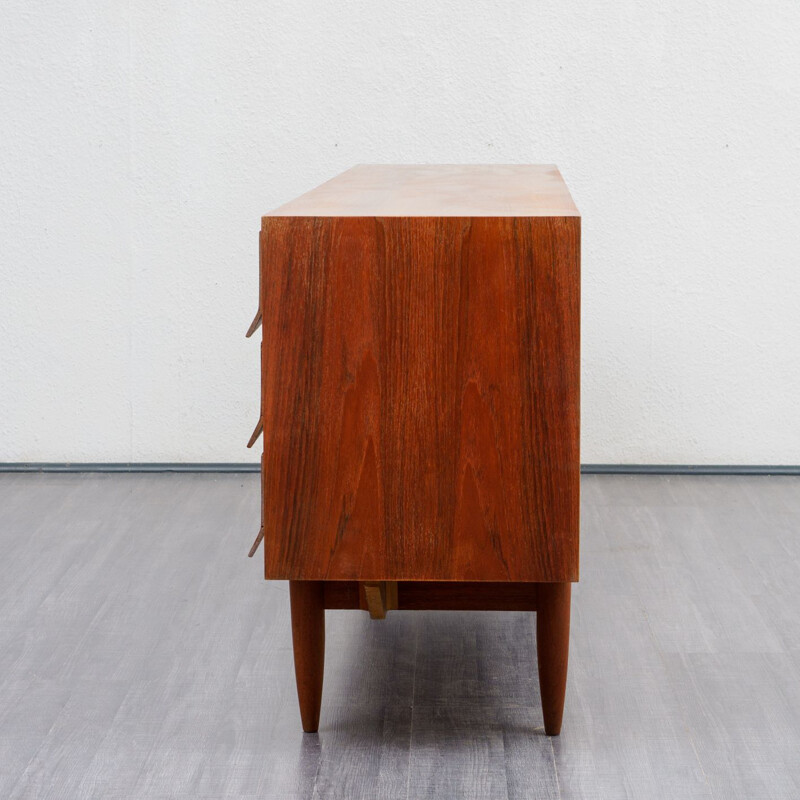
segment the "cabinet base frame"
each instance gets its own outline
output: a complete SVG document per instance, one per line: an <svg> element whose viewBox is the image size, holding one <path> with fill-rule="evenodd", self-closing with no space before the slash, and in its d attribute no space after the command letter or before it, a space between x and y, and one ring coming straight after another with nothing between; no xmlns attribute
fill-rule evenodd
<svg viewBox="0 0 800 800"><path fill-rule="evenodd" d="M295 668L303 731L314 732L318 729L322 692L325 632L324 609L368 609L374 618L376 611L376 597L380 597L378 610L468 610L537 611L537 657L545 733L554 736L560 734L566 686L569 641L571 586L569 582L545 583L448 582L410 581L387 582L381 586L355 581L289 581Z"/></svg>

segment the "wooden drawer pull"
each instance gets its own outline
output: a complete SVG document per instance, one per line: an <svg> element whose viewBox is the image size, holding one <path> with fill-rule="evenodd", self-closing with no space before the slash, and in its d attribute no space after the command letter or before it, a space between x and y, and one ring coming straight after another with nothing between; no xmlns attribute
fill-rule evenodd
<svg viewBox="0 0 800 800"><path fill-rule="evenodd" d="M251 449L263 431L263 418L259 418L259 420L248 442L247 447Z"/></svg>
<svg viewBox="0 0 800 800"><path fill-rule="evenodd" d="M256 538L248 554L248 557L252 558L257 550L264 536L264 526L262 525Z"/></svg>
<svg viewBox="0 0 800 800"><path fill-rule="evenodd" d="M380 582L376 583L364 583L364 590L368 609L371 619L384 619L386 615L385 583Z"/></svg>
<svg viewBox="0 0 800 800"><path fill-rule="evenodd" d="M246 334L246 338L250 338L254 334L261 324L262 320L262 313L260 308L259 308Z"/></svg>
<svg viewBox="0 0 800 800"><path fill-rule="evenodd" d="M366 607L372 619L384 619L387 611L398 608L397 581L380 581L378 582L363 582L364 599L366 603Z"/></svg>

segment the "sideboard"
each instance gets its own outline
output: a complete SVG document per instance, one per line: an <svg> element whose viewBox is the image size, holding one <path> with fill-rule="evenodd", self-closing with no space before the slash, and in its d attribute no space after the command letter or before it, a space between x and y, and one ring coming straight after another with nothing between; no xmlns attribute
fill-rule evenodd
<svg viewBox="0 0 800 800"><path fill-rule="evenodd" d="M322 694L326 609L362 609L377 620L394 610L435 609L523 610L536 613L537 656L544 728L551 736L560 733L566 683L571 589L579 573L580 216L557 168L551 165L362 165L351 169L263 217L260 235L260 291L258 311L248 336L261 327L261 414L249 446L263 433L261 529L250 555L263 539L265 579L289 581L295 670L303 730L318 729Z"/></svg>

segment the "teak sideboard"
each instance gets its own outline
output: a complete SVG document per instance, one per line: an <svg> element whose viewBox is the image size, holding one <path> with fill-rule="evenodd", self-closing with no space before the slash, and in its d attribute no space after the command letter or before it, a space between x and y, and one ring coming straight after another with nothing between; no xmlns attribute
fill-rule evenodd
<svg viewBox="0 0 800 800"><path fill-rule="evenodd" d="M580 215L556 166L413 166L364 165L356 167L264 216L260 236L260 295L258 312L248 335L263 327L261 416L249 446L263 433L261 530L250 555L263 538L265 578L289 580L295 669L303 730L317 731L322 694L325 609L363 609L378 619L393 609L478 609L535 611L538 666L545 732L560 733L566 681L571 583L579 579Z"/></svg>

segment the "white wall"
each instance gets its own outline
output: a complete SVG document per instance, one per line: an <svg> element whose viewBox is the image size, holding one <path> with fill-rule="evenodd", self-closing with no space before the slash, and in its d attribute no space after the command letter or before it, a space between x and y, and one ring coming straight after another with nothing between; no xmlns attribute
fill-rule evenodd
<svg viewBox="0 0 800 800"><path fill-rule="evenodd" d="M258 414L258 344L243 337L257 301L257 231L262 213L357 162L558 162L583 213L583 462L800 463L800 4L797 0L677 2L673 0L425 2L108 2L38 3L14 0L0 9L0 461L255 461L244 446Z"/></svg>

